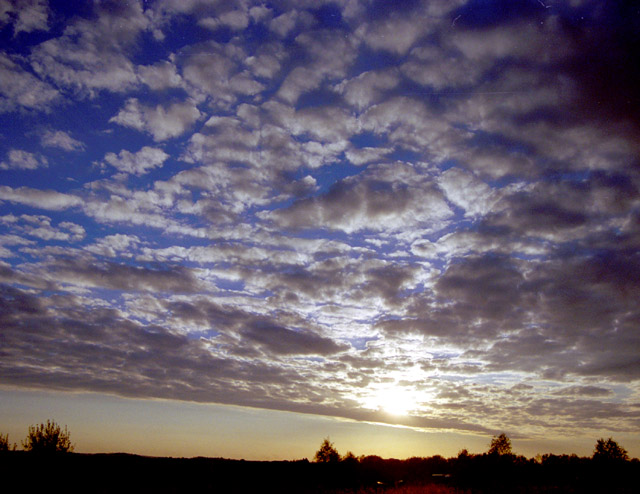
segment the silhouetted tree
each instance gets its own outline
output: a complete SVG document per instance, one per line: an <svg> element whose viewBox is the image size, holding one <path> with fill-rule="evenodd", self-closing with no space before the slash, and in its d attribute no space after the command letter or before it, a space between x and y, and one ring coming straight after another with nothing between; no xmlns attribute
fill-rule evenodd
<svg viewBox="0 0 640 494"><path fill-rule="evenodd" d="M0 452L11 451L11 450L15 451L16 447L15 443L11 446L8 439L8 433L4 435L0 434Z"/></svg>
<svg viewBox="0 0 640 494"><path fill-rule="evenodd" d="M628 460L628 454L626 450L620 446L619 446L617 442L611 438L606 440L602 438L597 440L593 456L593 459L602 460Z"/></svg>
<svg viewBox="0 0 640 494"><path fill-rule="evenodd" d="M348 451L341 459L341 461L351 463L356 463L358 462L358 458L350 451Z"/></svg>
<svg viewBox="0 0 640 494"><path fill-rule="evenodd" d="M488 454L493 455L507 455L512 454L511 442L507 435L503 433L492 438L489 449Z"/></svg>
<svg viewBox="0 0 640 494"><path fill-rule="evenodd" d="M459 451L457 456L459 460L460 459L464 458L468 458L471 456L466 448L463 448L463 449Z"/></svg>
<svg viewBox="0 0 640 494"><path fill-rule="evenodd" d="M70 435L65 425L64 431L55 422L48 420L46 424L42 424L35 426L29 426L28 434L26 439L22 443L24 450L36 453L45 453L47 454L72 452L74 448L70 441Z"/></svg>
<svg viewBox="0 0 640 494"><path fill-rule="evenodd" d="M329 438L325 438L322 443L320 448L315 454L315 461L321 463L337 462L340 461L340 456L338 452L334 446L329 440Z"/></svg>

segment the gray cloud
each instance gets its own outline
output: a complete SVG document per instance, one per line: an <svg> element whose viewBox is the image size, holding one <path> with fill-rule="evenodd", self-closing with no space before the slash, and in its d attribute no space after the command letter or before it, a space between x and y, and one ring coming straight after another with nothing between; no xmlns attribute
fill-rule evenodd
<svg viewBox="0 0 640 494"><path fill-rule="evenodd" d="M81 199L74 195L57 192L53 190L44 190L27 187L12 188L8 186L0 186L0 200L23 204L37 208L53 210L62 210L78 206L82 204Z"/></svg>
<svg viewBox="0 0 640 494"><path fill-rule="evenodd" d="M153 4L101 2L72 18L33 1L19 14L11 1L0 19L10 34L0 56L0 110L17 125L3 134L0 230L0 320L3 330L2 382L15 386L107 392L120 395L220 402L485 434L506 430L526 438L636 432L638 366L640 193L637 86L636 14L618 2L550 2L548 10L536 2L340 2L329 4L330 16L315 2L284 2L272 8L255 2L162 1ZM404 417L391 415L384 404L405 399L413 409ZM26 34L58 22L45 41ZM92 128L70 125L80 111ZM43 129L23 133L40 116ZM69 116L57 123L59 109Z"/></svg>
<svg viewBox="0 0 640 494"><path fill-rule="evenodd" d="M64 260L60 260L49 266L47 270L52 278L58 281L86 287L100 287L118 290L133 291L142 291L187 293L196 291L199 287L199 283L192 271L181 266L164 266L154 269L115 263L113 262L94 263Z"/></svg>
<svg viewBox="0 0 640 494"><path fill-rule="evenodd" d="M348 233L364 230L381 231L379 230L393 231L397 226L435 228L441 227L452 214L439 189L417 173L413 166L397 163L392 169L370 168L366 174L352 179L346 179L336 185L326 194L294 203L289 209L274 212L268 216L275 219L282 226L288 228L326 228L343 230Z"/></svg>
<svg viewBox="0 0 640 494"><path fill-rule="evenodd" d="M23 32L27 33L38 30L48 30L48 25L49 9L47 0L3 0L0 4L0 25L7 23L13 24L13 35L14 37Z"/></svg>
<svg viewBox="0 0 640 494"><path fill-rule="evenodd" d="M139 175L145 174L152 169L161 166L170 156L158 148L154 148L145 146L135 153L132 153L126 150L121 150L119 154L109 153L105 154L105 161L119 170L128 173Z"/></svg>
<svg viewBox="0 0 640 494"><path fill-rule="evenodd" d="M49 39L35 47L29 59L36 74L54 81L60 86L70 88L82 95L94 97L102 90L121 92L136 86L137 80L134 67L127 55L127 51L135 41L138 35L148 27L148 20L143 13L141 5L137 3L118 5L111 3L96 5L95 16L90 19L75 17L61 37Z"/></svg>
<svg viewBox="0 0 640 494"><path fill-rule="evenodd" d="M67 151L81 151L85 149L84 144L72 137L67 133L63 131L53 131L49 130L44 133L41 138L41 142L43 146L57 148Z"/></svg>
<svg viewBox="0 0 640 494"><path fill-rule="evenodd" d="M60 94L56 89L47 83L36 77L4 53L0 53L0 112L8 112L20 108L24 108L34 110L48 110L54 103L60 99Z"/></svg>
<svg viewBox="0 0 640 494"><path fill-rule="evenodd" d="M37 155L23 150L13 149L9 151L6 162L4 161L0 162L0 169L8 170L15 169L34 170L38 168L47 167L48 161L46 157L39 155Z"/></svg>
<svg viewBox="0 0 640 494"><path fill-rule="evenodd" d="M159 142L182 135L201 117L201 113L192 102L174 103L166 107L161 105L149 106L142 104L134 97L126 101L126 105L113 117L109 121L120 125L149 133L153 136L154 141Z"/></svg>

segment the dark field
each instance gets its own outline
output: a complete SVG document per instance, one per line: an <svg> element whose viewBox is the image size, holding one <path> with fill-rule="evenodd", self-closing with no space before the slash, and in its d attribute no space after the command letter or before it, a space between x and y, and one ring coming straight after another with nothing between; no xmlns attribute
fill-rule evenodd
<svg viewBox="0 0 640 494"><path fill-rule="evenodd" d="M513 455L471 455L448 459L440 457L387 460L372 456L333 463L315 463L304 460L298 461L259 462L208 458L156 458L122 454L80 454L70 453L45 456L19 451L1 453L0 468L4 485L18 485L21 492L44 492L48 491L110 493L132 492L143 493L175 493L190 492L237 493L364 494L382 493L395 494L470 494L511 493L527 494L558 493L638 493L640 477L640 464L638 460L609 462L571 456L546 455L536 461Z"/></svg>

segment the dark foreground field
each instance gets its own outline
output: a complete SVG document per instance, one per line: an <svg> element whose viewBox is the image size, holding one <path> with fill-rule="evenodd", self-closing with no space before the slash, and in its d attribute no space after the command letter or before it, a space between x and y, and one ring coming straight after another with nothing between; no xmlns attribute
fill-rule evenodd
<svg viewBox="0 0 640 494"><path fill-rule="evenodd" d="M388 494L470 494L517 493L521 494L564 493L640 493L640 465L639 461L601 462L575 456L546 456L539 461L513 456L473 455L448 459L440 457L385 460L375 456L332 463L314 463L306 461L257 462L206 458L155 458L121 454L77 454L71 453L45 456L18 451L0 454L0 470L4 485L18 485L21 492L65 492L120 493L125 492L148 493L224 493L371 494L384 492Z"/></svg>

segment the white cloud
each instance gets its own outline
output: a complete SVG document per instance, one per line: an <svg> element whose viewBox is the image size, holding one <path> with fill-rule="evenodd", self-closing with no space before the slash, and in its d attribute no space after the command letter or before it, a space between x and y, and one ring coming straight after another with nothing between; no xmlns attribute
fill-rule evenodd
<svg viewBox="0 0 640 494"><path fill-rule="evenodd" d="M51 190L41 190L28 187L24 187L12 188L8 186L0 186L0 201L8 201L18 203L37 208L52 210L62 210L81 205L83 202L80 198L74 195L62 193Z"/></svg>
<svg viewBox="0 0 640 494"><path fill-rule="evenodd" d="M54 240L59 241L77 242L83 239L86 233L84 228L80 225L70 222L60 222L57 226L51 225L51 218L43 215L22 215L18 217L4 217L0 218L0 223L10 223L15 231L28 236L39 238L46 241ZM32 242L19 244L24 245L32 244Z"/></svg>
<svg viewBox="0 0 640 494"><path fill-rule="evenodd" d="M282 67L282 62L287 58L287 53L281 43L263 43L255 54L246 58L244 62L249 69L259 78L271 79L279 72Z"/></svg>
<svg viewBox="0 0 640 494"><path fill-rule="evenodd" d="M493 189L473 175L458 168L451 168L442 173L438 178L438 185L443 189L449 200L459 207L464 208L466 216L480 216L488 213L497 201L499 196Z"/></svg>
<svg viewBox="0 0 640 494"><path fill-rule="evenodd" d="M363 109L375 103L379 102L387 90L393 89L400 81L396 70L392 69L390 70L365 72L352 79L343 81L336 86L336 90L343 94L348 103L355 106L359 109Z"/></svg>
<svg viewBox="0 0 640 494"><path fill-rule="evenodd" d="M142 105L136 98L130 98L116 116L112 117L109 121L123 126L128 127L151 134L156 142L162 141L182 135L187 130L200 118L201 114L193 102L187 101L180 103L175 103L166 107L161 105L151 106Z"/></svg>
<svg viewBox="0 0 640 494"><path fill-rule="evenodd" d="M416 22L414 16L406 18L389 18L368 26L363 36L366 43L374 49L390 51L400 55L405 54L414 44L418 39L427 34L430 27L427 18L422 22Z"/></svg>
<svg viewBox="0 0 640 494"><path fill-rule="evenodd" d="M394 149L379 147L366 147L362 148L353 148L345 151L345 156L353 165L359 166L373 162L379 161L386 155L392 152Z"/></svg>
<svg viewBox="0 0 640 494"><path fill-rule="evenodd" d="M41 144L46 147L52 147L62 149L68 151L80 151L85 149L84 144L73 138L67 133L63 131L46 131L41 138Z"/></svg>
<svg viewBox="0 0 640 494"><path fill-rule="evenodd" d="M259 22L271 16L272 14L272 10L264 5L257 5L259 6L254 6L249 9L249 14L254 21Z"/></svg>
<svg viewBox="0 0 640 494"><path fill-rule="evenodd" d="M22 150L12 149L8 154L8 161L4 161L0 162L0 169L4 169L6 170L13 169L34 170L39 168L48 167L48 161L46 157Z"/></svg>
<svg viewBox="0 0 640 494"><path fill-rule="evenodd" d="M311 90L318 88L323 79L323 74L311 68L301 67L296 67L289 73L278 91L278 96L288 103L293 104L296 102L300 95Z"/></svg>
<svg viewBox="0 0 640 494"><path fill-rule="evenodd" d="M295 27L296 21L299 15L296 10L291 10L271 20L269 24L270 29L281 37L284 37Z"/></svg>
<svg viewBox="0 0 640 494"><path fill-rule="evenodd" d="M0 53L0 112L12 111L18 108L24 108L36 110L48 110L53 103L60 98L58 91L48 84L42 81L13 61L5 53Z"/></svg>
<svg viewBox="0 0 640 494"><path fill-rule="evenodd" d="M138 84L134 66L128 56L127 51L140 33L149 27L149 21L138 2L112 4L111 9L105 4L95 4L95 15L90 19L76 17L73 22L67 26L62 36L50 39L34 47L29 59L35 72L42 77L53 80L59 86L75 89L80 95L94 97L102 90L117 92L123 92L134 87Z"/></svg>
<svg viewBox="0 0 640 494"><path fill-rule="evenodd" d="M434 46L419 46L412 50L408 61L401 66L402 73L417 83L431 87L437 91L449 87L469 86L477 81L487 66L460 56L456 53L450 53Z"/></svg>
<svg viewBox="0 0 640 494"><path fill-rule="evenodd" d="M114 234L99 239L85 248L89 252L106 257L127 256L133 255L132 251L135 249L140 242L140 240L136 235Z"/></svg>
<svg viewBox="0 0 640 494"><path fill-rule="evenodd" d="M126 150L121 150L119 154L111 153L106 154L104 160L119 170L129 174L142 175L154 168L161 166L170 157L162 149L145 146L135 153L132 153Z"/></svg>
<svg viewBox="0 0 640 494"><path fill-rule="evenodd" d="M152 65L140 66L137 67L137 72L141 82L145 84L150 88L154 90L161 90L174 87L180 87L182 84L182 78L178 73L175 64L169 61L162 61Z"/></svg>
<svg viewBox="0 0 640 494"><path fill-rule="evenodd" d="M246 28L249 23L249 16L248 12L241 10L231 10L220 14L216 17L208 17L199 21L199 24L204 27L211 29L216 29L221 26L226 26L234 30L241 30Z"/></svg>
<svg viewBox="0 0 640 494"><path fill-rule="evenodd" d="M190 95L198 102L208 100L211 105L227 108L237 100L239 95L256 95L265 89L264 85L255 79L251 71L251 65L256 63L255 58L248 58L242 46L232 44L224 45L213 42L209 42L198 46L196 50L191 50L185 55L182 68L183 77L187 84L186 88Z"/></svg>
<svg viewBox="0 0 640 494"><path fill-rule="evenodd" d="M315 32L305 32L297 36L295 40L296 44L306 52L308 59L307 63L294 67L287 76L279 88L277 95L290 104L294 104L303 93L319 88L324 80L344 77L347 69L357 56L358 39L353 37L346 37L330 31L317 31Z"/></svg>

